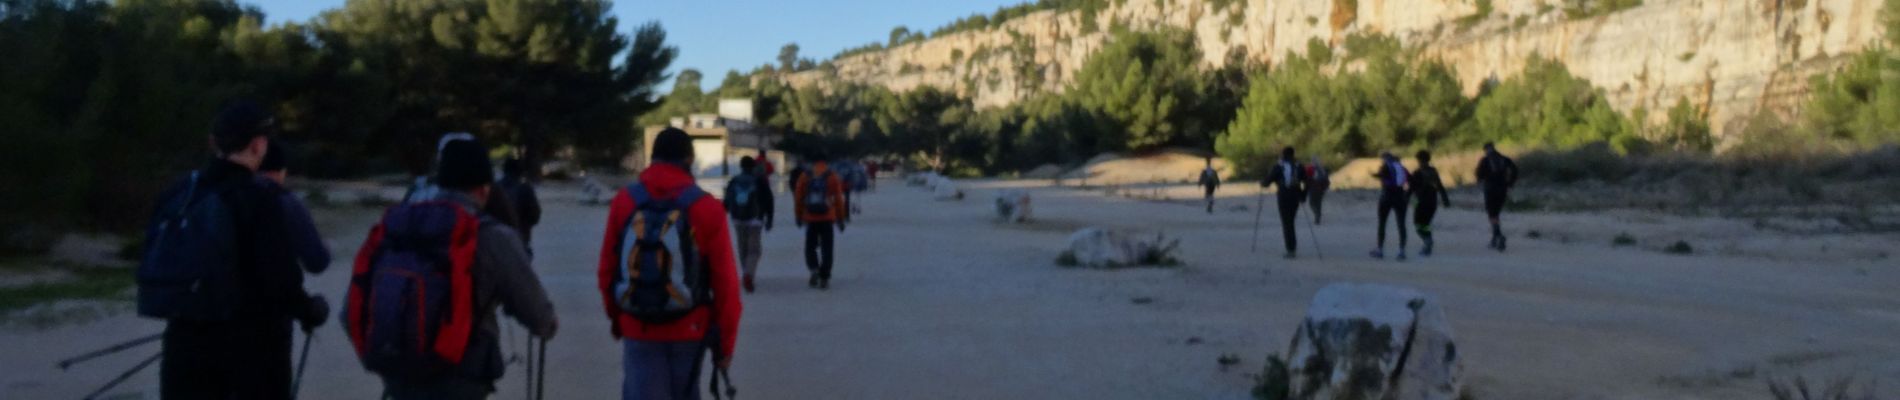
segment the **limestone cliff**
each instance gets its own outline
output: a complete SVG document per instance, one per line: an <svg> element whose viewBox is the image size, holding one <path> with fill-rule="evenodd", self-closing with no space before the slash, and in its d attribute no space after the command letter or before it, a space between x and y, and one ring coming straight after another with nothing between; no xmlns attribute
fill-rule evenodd
<svg viewBox="0 0 1900 400"><path fill-rule="evenodd" d="M1877 42L1882 37L1877 19L1881 0L1646 0L1642 5L1601 16L1584 18L1566 15L1564 4L1580 0L1492 0L1492 12L1480 16L1477 0L1252 0L1223 2L1206 0L1128 0L1086 16L1082 11L1043 11L1009 21L994 29L950 34L921 42L835 60L828 68L795 74L788 79L796 86L818 84L831 79L882 85L901 92L924 85L949 88L973 97L979 106L1005 105L1038 92L1061 90L1092 53L1101 48L1114 28L1140 30L1166 26L1189 30L1198 39L1206 67L1223 65L1232 52L1272 64L1289 53L1304 53L1308 40L1317 38L1337 47L1349 33L1366 32L1390 34L1426 56L1439 58L1453 66L1470 95L1487 79L1513 76L1533 53L1560 60L1576 74L1606 89L1617 109L1644 107L1657 111L1684 97L1705 109L1718 136L1734 131L1758 110L1792 114L1807 90L1808 76L1840 66L1846 56Z"/></svg>

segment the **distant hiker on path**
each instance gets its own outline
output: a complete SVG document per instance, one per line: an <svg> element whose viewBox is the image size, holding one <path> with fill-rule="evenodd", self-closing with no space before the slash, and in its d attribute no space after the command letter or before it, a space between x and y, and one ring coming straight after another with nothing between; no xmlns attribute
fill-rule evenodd
<svg viewBox="0 0 1900 400"><path fill-rule="evenodd" d="M507 364L500 348L499 308L534 335L546 339L556 334L557 319L553 305L533 269L518 232L482 210L496 187L487 147L472 139L448 141L441 149L433 181L437 189L390 209L373 229L358 254L345 313L345 327L364 365L382 378L388 399L485 399L494 392L494 382L503 376ZM436 324L428 329L376 331L377 324L409 322ZM409 343L436 343L432 346L416 346Z"/></svg>
<svg viewBox="0 0 1900 400"><path fill-rule="evenodd" d="M1431 226L1441 199L1446 206L1450 206L1450 199L1437 170L1431 164L1431 155L1429 151L1420 150L1416 155L1419 168L1410 175L1411 194L1417 201L1414 217L1415 226L1422 243L1422 247L1419 254L1424 257L1429 257L1433 254L1434 244Z"/></svg>
<svg viewBox="0 0 1900 400"><path fill-rule="evenodd" d="M1519 171L1513 160L1498 152L1493 143L1485 143L1484 147L1485 155L1479 162L1476 172L1476 178L1481 185L1484 193L1485 210L1488 216L1492 231L1490 247L1500 252L1506 249L1506 237L1501 231L1500 216L1504 206L1508 201L1508 193L1518 179Z"/></svg>
<svg viewBox="0 0 1900 400"><path fill-rule="evenodd" d="M612 202L599 260L599 287L613 338L623 341L622 399L697 399L704 387L697 385L705 351L712 350L715 376L730 366L742 311L739 281L724 207L721 202L701 190L686 168L693 164L692 138L678 128L668 128L655 136L651 157L655 162L640 174L639 182L620 191Z"/></svg>
<svg viewBox="0 0 1900 400"><path fill-rule="evenodd" d="M1206 166L1201 172L1199 178L1199 184L1205 188L1205 194L1206 212L1212 215L1214 207L1214 195L1218 187L1221 183L1218 174L1212 166L1212 157L1206 160Z"/></svg>
<svg viewBox="0 0 1900 400"><path fill-rule="evenodd" d="M532 231L541 219L542 212L537 193L532 182L530 182L524 161L518 158L509 158L504 162L502 179L499 183L499 188L512 204L517 221L516 228L522 239L524 245L532 255Z"/></svg>
<svg viewBox="0 0 1900 400"><path fill-rule="evenodd" d="M1399 235L1397 259L1401 261L1406 259L1405 251L1408 232L1403 228L1408 202L1408 172L1396 156L1388 152L1382 155L1382 164L1375 176L1381 183L1381 192L1378 202L1378 224L1377 245L1370 255L1374 258L1383 259L1388 217L1392 217L1392 225Z"/></svg>
<svg viewBox="0 0 1900 400"><path fill-rule="evenodd" d="M328 303L320 296L310 296L303 287L303 273L294 260L280 192L264 185L255 173L269 151L270 137L276 130L275 118L256 103L238 102L223 109L214 120L209 138L218 156L163 191L146 233L144 258L138 268L137 310L141 316L165 320L159 376L161 399L286 399L292 395L292 321L299 321L307 333L327 321Z"/></svg>
<svg viewBox="0 0 1900 400"><path fill-rule="evenodd" d="M755 275L762 252L761 232L772 229L774 217L774 199L768 178L762 175L756 162L751 156L740 159L741 174L729 180L724 192L724 205L736 230L739 263L743 270L743 288L748 293L755 291Z"/></svg>
<svg viewBox="0 0 1900 400"><path fill-rule="evenodd" d="M808 269L812 272L807 286L819 289L828 289L835 260L834 244L836 232L844 232L848 218L849 206L844 194L847 189L842 179L831 170L822 155L817 157L809 169L797 178L794 191L796 222L806 229L804 253Z"/></svg>
<svg viewBox="0 0 1900 400"><path fill-rule="evenodd" d="M1279 186L1277 201L1285 248L1284 258L1291 259L1296 257L1297 249L1297 236L1295 226L1298 207L1305 199L1304 169L1296 162L1294 148L1289 146L1282 150L1279 163L1272 167L1261 185L1263 189L1275 185Z"/></svg>
<svg viewBox="0 0 1900 400"><path fill-rule="evenodd" d="M1329 172L1322 163L1319 156L1313 156L1310 163L1306 165L1305 173L1307 181L1308 205L1313 217L1314 225L1321 225L1321 219L1323 211L1323 202L1325 195L1330 189L1331 182Z"/></svg>

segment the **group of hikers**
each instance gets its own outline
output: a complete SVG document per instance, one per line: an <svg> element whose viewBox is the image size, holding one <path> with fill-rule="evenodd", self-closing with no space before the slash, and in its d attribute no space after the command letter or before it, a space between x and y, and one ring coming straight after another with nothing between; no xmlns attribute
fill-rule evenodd
<svg viewBox="0 0 1900 400"><path fill-rule="evenodd" d="M139 315L167 321L161 336L160 393L166 399L294 399L302 368L292 369L293 328L305 331L304 357L308 358L309 336L331 318L331 302L304 289L304 274L323 274L331 259L305 205L283 185L287 156L273 139L277 120L256 102L236 102L220 110L209 134L215 157L163 191L147 231L144 257L137 271ZM540 205L520 160L508 160L498 180L488 148L472 135L457 133L441 137L429 172L374 226L352 262L347 294L337 315L362 366L382 379L384 399L477 399L490 397L510 360L502 351L501 314L510 318L542 346L557 333L560 321L532 262L529 234L540 219ZM706 353L712 353L714 393L732 359L742 310L740 290L754 291L763 231L771 230L774 218L770 161L747 157L719 200L701 190L690 171L694 161L692 139L683 131L668 128L653 139L650 166L611 200L598 260L598 287L611 335L622 347L623 399L695 399L702 393L697 385ZM832 277L834 233L844 231L852 210L846 195L866 182L845 178L820 156L791 173L796 225L806 228L805 254L812 288L828 289Z"/></svg>
<svg viewBox="0 0 1900 400"><path fill-rule="evenodd" d="M1451 205L1449 193L1432 161L1431 152L1423 150L1416 152L1417 170L1408 170L1396 155L1388 152L1381 155L1380 164L1374 176L1381 183L1377 204L1378 225L1376 245L1368 254L1375 259L1385 259L1386 228L1389 217L1398 235L1396 260L1406 260L1407 233L1403 226L1408 208L1412 208L1413 224L1423 244L1418 255L1428 257L1433 254L1434 245L1432 225L1439 207ZM1282 148L1279 161L1268 170L1260 185L1263 189L1277 187L1277 203L1285 248L1284 259L1297 258L1296 220L1300 204L1310 206L1314 225L1321 225L1323 196L1331 189L1331 175L1316 156L1309 165L1298 163L1294 147ZM1518 169L1513 160L1498 152L1493 143L1486 143L1475 173L1483 193L1485 210L1492 228L1489 248L1501 252L1506 250L1506 238L1503 234L1499 217L1518 176ZM1221 182L1210 158L1200 175L1200 184L1205 190L1206 212L1214 212L1214 195Z"/></svg>

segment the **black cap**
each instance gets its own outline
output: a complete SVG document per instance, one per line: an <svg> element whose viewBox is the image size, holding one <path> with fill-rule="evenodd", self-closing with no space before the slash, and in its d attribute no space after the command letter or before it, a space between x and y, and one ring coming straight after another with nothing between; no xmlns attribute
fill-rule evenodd
<svg viewBox="0 0 1900 400"><path fill-rule="evenodd" d="M435 179L436 183L442 187L457 190L467 190L493 182L493 167L488 155L488 148L475 140L454 140L444 144L440 153L440 161Z"/></svg>
<svg viewBox="0 0 1900 400"><path fill-rule="evenodd" d="M213 121L211 134L218 151L226 154L242 150L255 137L268 135L275 132L276 120L270 112L256 102L241 100L229 104L220 111Z"/></svg>
<svg viewBox="0 0 1900 400"><path fill-rule="evenodd" d="M677 128L669 127L659 132L655 138L652 148L651 159L659 162L682 163L693 156L692 138L685 132Z"/></svg>
<svg viewBox="0 0 1900 400"><path fill-rule="evenodd" d="M287 160L289 156L286 146L277 141L271 141L268 145L268 149L258 168L259 171L270 172L284 171L287 167Z"/></svg>

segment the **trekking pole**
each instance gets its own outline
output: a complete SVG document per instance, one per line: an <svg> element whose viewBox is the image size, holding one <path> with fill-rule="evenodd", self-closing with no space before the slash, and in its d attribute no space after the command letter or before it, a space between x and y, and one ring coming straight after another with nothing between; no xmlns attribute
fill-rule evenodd
<svg viewBox="0 0 1900 400"><path fill-rule="evenodd" d="M1259 233L1263 209L1264 207L1264 189L1262 189L1257 196L1256 215L1253 227L1253 238L1250 247L1250 253L1254 253L1257 252Z"/></svg>
<svg viewBox="0 0 1900 400"><path fill-rule="evenodd" d="M548 339L543 337L540 342L537 362L541 367L536 373L536 383L534 384L536 400L541 400L545 398L545 380L547 347Z"/></svg>
<svg viewBox="0 0 1900 400"><path fill-rule="evenodd" d="M138 372L148 367L162 357L163 351L155 354L136 365L132 369L128 370L98 389L84 397L85 400L92 400L97 398L101 395L122 383Z"/></svg>
<svg viewBox="0 0 1900 400"><path fill-rule="evenodd" d="M104 349L98 350L64 360L58 362L57 366L62 370L68 369L74 365L107 355L138 347L158 340L162 338L162 332L111 346Z"/></svg>
<svg viewBox="0 0 1900 400"><path fill-rule="evenodd" d="M526 374L524 374L524 385L525 391L524 398L528 400L534 400L534 396L536 392L536 385L534 375L536 371L535 366L533 340L533 335L527 335L527 343L523 345L529 353L524 359L527 369Z"/></svg>
<svg viewBox="0 0 1900 400"><path fill-rule="evenodd" d="M295 399L300 392L299 390L302 377L307 368L307 364L309 353L314 336L314 331L310 332L306 332L306 337L303 344L296 372L291 387L291 398Z"/></svg>

